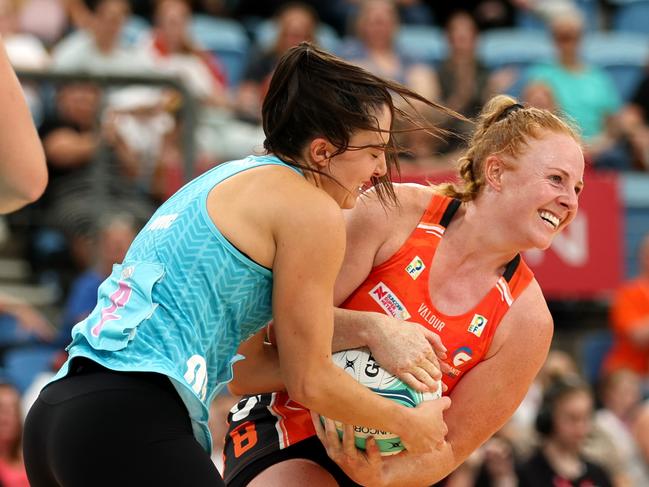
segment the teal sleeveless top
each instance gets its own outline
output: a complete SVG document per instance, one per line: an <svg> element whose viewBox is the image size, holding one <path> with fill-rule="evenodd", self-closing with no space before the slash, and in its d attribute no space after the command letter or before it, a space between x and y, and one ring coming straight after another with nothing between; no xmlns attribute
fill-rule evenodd
<svg viewBox="0 0 649 487"><path fill-rule="evenodd" d="M229 177L252 168L265 165L289 166L274 156L250 156L245 159L222 164L185 185L158 209L132 243L123 263L114 265L112 273L99 287L97 305L88 317L73 327L68 359L53 380L57 380L68 373L70 361L79 356L86 357L112 370L123 371L156 372L168 376L184 402L191 418L194 435L207 452L211 452L211 437L207 423L209 406L214 396L232 377L232 364L243 357L235 353L239 344L264 326L271 319L272 271L254 262L231 244L214 224L207 212L207 196L213 187Z"/></svg>

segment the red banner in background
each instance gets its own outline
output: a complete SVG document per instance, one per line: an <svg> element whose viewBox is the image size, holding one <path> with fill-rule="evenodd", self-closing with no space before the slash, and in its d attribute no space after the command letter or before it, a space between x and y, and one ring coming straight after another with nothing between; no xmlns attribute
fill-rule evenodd
<svg viewBox="0 0 649 487"><path fill-rule="evenodd" d="M619 190L619 177L614 173L599 173L589 170L585 175L585 187L580 199L579 213L573 222L560 234L555 238L551 247L545 251L529 251L524 253L524 259L533 270L546 298L557 299L595 299L605 297L619 286L623 277L623 226L622 221L624 209ZM447 173L437 174L403 174L402 182L435 183L451 180L454 175Z"/></svg>

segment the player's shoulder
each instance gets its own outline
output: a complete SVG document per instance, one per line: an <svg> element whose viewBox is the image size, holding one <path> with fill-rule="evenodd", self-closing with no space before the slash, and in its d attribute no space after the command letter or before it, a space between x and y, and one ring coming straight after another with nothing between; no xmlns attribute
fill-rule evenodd
<svg viewBox="0 0 649 487"><path fill-rule="evenodd" d="M268 180L273 184L259 193L259 198L255 204L265 221L270 224L271 231L276 237L300 238L309 235L326 235L331 239L342 238L344 241L345 223L340 206L330 195L307 180L299 174L292 174L285 171L272 171L274 175Z"/></svg>
<svg viewBox="0 0 649 487"><path fill-rule="evenodd" d="M337 221L342 221L341 211L340 207L332 197L309 181L301 174L291 167L283 165L270 165L259 168L264 170L262 185L257 192L258 198L257 205L280 218L287 217L322 220L323 219L333 219Z"/></svg>
<svg viewBox="0 0 649 487"><path fill-rule="evenodd" d="M512 305L503 318L498 327L488 354L492 356L496 354L524 354L529 360L528 365L532 366L543 361L552 340L554 329L553 319L538 283L534 278L526 288L514 301Z"/></svg>
<svg viewBox="0 0 649 487"><path fill-rule="evenodd" d="M424 205L425 207L436 192L435 188L429 185L425 185L417 183L398 183L394 185L398 199L405 205L415 205L419 206Z"/></svg>
<svg viewBox="0 0 649 487"><path fill-rule="evenodd" d="M553 320L545 298L541 288L536 279L532 278L528 285L514 301L508 313L508 314L515 318L524 316L526 318L524 322L526 326L535 327L551 327Z"/></svg>
<svg viewBox="0 0 649 487"><path fill-rule="evenodd" d="M393 183L393 187L396 198L396 202L383 202L379 197L378 192L374 187L367 191L360 197L355 207L346 213L355 218L365 218L374 220L377 215L382 215L383 220L388 219L402 217L406 214L412 213L419 214L425 210L434 192L433 188L424 185L413 183Z"/></svg>
<svg viewBox="0 0 649 487"><path fill-rule="evenodd" d="M501 322L501 327L515 337L515 342L520 340L519 347L528 348L530 352L537 349L542 350L549 346L554 332L554 321L541 288L536 279L532 279L525 289L514 301Z"/></svg>

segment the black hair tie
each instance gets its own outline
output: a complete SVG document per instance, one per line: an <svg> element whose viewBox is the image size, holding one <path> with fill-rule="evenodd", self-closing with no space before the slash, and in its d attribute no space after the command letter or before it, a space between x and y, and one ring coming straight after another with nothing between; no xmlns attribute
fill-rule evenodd
<svg viewBox="0 0 649 487"><path fill-rule="evenodd" d="M496 120L496 122L498 122L504 119L511 113L525 108L524 106L518 103L516 103L509 106L505 109L501 113Z"/></svg>

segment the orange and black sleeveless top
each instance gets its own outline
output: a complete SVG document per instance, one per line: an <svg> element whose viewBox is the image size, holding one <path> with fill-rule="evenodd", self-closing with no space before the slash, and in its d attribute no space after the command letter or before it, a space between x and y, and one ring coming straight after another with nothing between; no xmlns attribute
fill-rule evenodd
<svg viewBox="0 0 649 487"><path fill-rule="evenodd" d="M498 325L514 301L533 279L533 273L518 255L507 264L503 273L491 290L471 309L464 314L451 316L442 313L432 304L430 296L436 291L429 289L429 267L447 227L460 205L460 201L440 195L434 195L417 226L400 249L385 262L373 268L366 280L347 299L341 307L349 309L382 312L397 318L421 324L439 335L448 352L447 361L452 371L443 377L449 393L462 376L483 359L488 350Z"/></svg>

